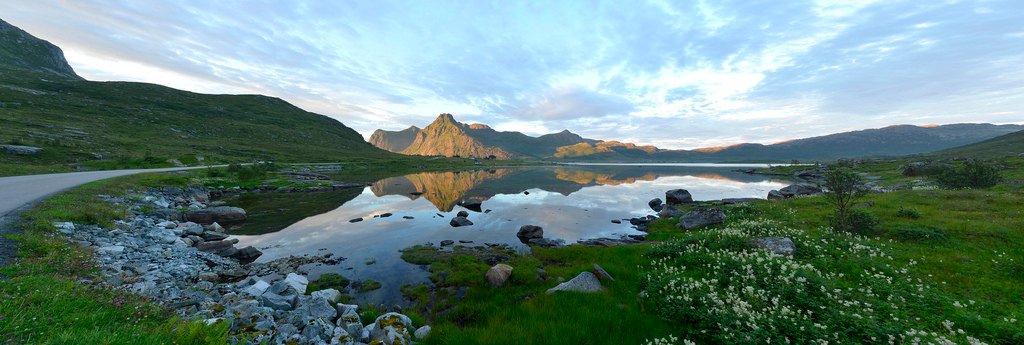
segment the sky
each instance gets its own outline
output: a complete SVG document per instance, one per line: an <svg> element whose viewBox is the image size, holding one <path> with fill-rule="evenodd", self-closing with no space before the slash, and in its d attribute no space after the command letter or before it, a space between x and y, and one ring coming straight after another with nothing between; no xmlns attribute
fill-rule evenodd
<svg viewBox="0 0 1024 345"><path fill-rule="evenodd" d="M0 18L61 47L73 68L86 79L150 82L203 93L254 93L279 97L307 110L330 116L368 136L377 128L392 130L428 125L439 113L452 113L459 121L486 123L497 129L536 135L568 129L587 137L681 149L751 142L765 143L896 124L940 124L970 122L1024 123L1024 1L832 1L480 1L180 1L162 0L106 1L0 0Z"/></svg>

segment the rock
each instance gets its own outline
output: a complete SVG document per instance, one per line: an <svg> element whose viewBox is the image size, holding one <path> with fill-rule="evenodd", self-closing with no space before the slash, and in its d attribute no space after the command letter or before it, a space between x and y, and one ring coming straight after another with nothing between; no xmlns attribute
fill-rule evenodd
<svg viewBox="0 0 1024 345"><path fill-rule="evenodd" d="M214 254L221 256L228 257L236 254L238 250L234 247L234 243L228 240L221 240L219 241L209 241L196 244L195 247L197 250Z"/></svg>
<svg viewBox="0 0 1024 345"><path fill-rule="evenodd" d="M201 224L211 224L215 222L221 225L230 225L242 223L246 220L247 216L245 210L237 207L221 206L195 210L191 210L184 213L182 217L186 220Z"/></svg>
<svg viewBox="0 0 1024 345"><path fill-rule="evenodd" d="M592 272L582 272L577 276L570 280L557 285L557 286L547 290L547 294L551 294L558 291L591 292L597 292L603 289L599 280Z"/></svg>
<svg viewBox="0 0 1024 345"><path fill-rule="evenodd" d="M597 238L595 239L578 240L577 243L587 246L608 247L634 244L642 242L636 239L630 238Z"/></svg>
<svg viewBox="0 0 1024 345"><path fill-rule="evenodd" d="M719 208L708 208L704 209L698 209L688 212L681 217L677 226L682 227L687 230L689 230L711 225L721 224L725 219L725 214L723 210Z"/></svg>
<svg viewBox="0 0 1024 345"><path fill-rule="evenodd" d="M458 203L458 205L468 209L475 212L481 212L482 208L482 203L478 201L469 201L463 200Z"/></svg>
<svg viewBox="0 0 1024 345"><path fill-rule="evenodd" d="M362 334L363 329L358 312L358 306L356 305L338 304L336 308L338 317L337 321L337 325L345 329L349 334L358 335Z"/></svg>
<svg viewBox="0 0 1024 345"><path fill-rule="evenodd" d="M289 295L296 295L299 293L290 285L284 281L278 281L272 284L268 290L268 292L284 296Z"/></svg>
<svg viewBox="0 0 1024 345"><path fill-rule="evenodd" d="M43 151L43 149L38 147L18 145L0 145L0 150L12 155L32 155L37 154Z"/></svg>
<svg viewBox="0 0 1024 345"><path fill-rule="evenodd" d="M363 221L363 218L359 217L361 218L357 218L351 219L348 221L351 223L355 223Z"/></svg>
<svg viewBox="0 0 1024 345"><path fill-rule="evenodd" d="M335 327L332 334L328 344L333 345L355 345L357 339L350 333L342 327Z"/></svg>
<svg viewBox="0 0 1024 345"><path fill-rule="evenodd" d="M254 261L264 253L255 248L251 246L247 246L247 247L240 249L234 254L229 256L236 259L242 264L246 264L250 263Z"/></svg>
<svg viewBox="0 0 1024 345"><path fill-rule="evenodd" d="M150 238L159 243L166 244L170 244L175 242L179 237L171 230L160 228L154 228L146 235Z"/></svg>
<svg viewBox="0 0 1024 345"><path fill-rule="evenodd" d="M378 217L383 218L387 218L392 216L394 214L390 213L386 212L387 213L383 213L379 215L378 216Z"/></svg>
<svg viewBox="0 0 1024 345"><path fill-rule="evenodd" d="M457 213L457 217L468 217L469 215L469 213L468 212L463 210L464 211L460 211Z"/></svg>
<svg viewBox="0 0 1024 345"><path fill-rule="evenodd" d="M526 243L529 245L533 245L543 247L557 247L565 245L565 241L560 239L536 238L532 238Z"/></svg>
<svg viewBox="0 0 1024 345"><path fill-rule="evenodd" d="M419 340L426 339L429 335L431 330L431 326L423 326L419 328L414 332L414 334L415 338Z"/></svg>
<svg viewBox="0 0 1024 345"><path fill-rule="evenodd" d="M611 220L611 223L617 224L621 224L622 223L621 220L616 219L612 219L614 220Z"/></svg>
<svg viewBox="0 0 1024 345"><path fill-rule="evenodd" d="M522 225L516 235L522 243L528 243L530 240L543 238L543 228L533 225Z"/></svg>
<svg viewBox="0 0 1024 345"><path fill-rule="evenodd" d="M178 221L183 219L181 212L173 209L168 209L158 209L147 212L146 215L147 216L159 219L163 219L171 221Z"/></svg>
<svg viewBox="0 0 1024 345"><path fill-rule="evenodd" d="M96 249L96 253L104 255L119 255L123 253L125 249L125 246L115 245L106 246Z"/></svg>
<svg viewBox="0 0 1024 345"><path fill-rule="evenodd" d="M315 291L311 293L311 297L316 298L323 298L329 302L336 303L340 298L341 294L338 290L331 288L332 289L327 289Z"/></svg>
<svg viewBox="0 0 1024 345"><path fill-rule="evenodd" d="M502 286L505 283L512 273L514 267L504 264L497 264L492 267L486 272L485 276L489 284L496 287Z"/></svg>
<svg viewBox="0 0 1024 345"><path fill-rule="evenodd" d="M289 273L284 280L286 284L287 284L296 290L299 294L303 294L306 292L306 288L309 282L307 278L304 276L293 273Z"/></svg>
<svg viewBox="0 0 1024 345"><path fill-rule="evenodd" d="M215 222L214 223L203 226L203 229L206 231L225 232L226 231L219 223Z"/></svg>
<svg viewBox="0 0 1024 345"><path fill-rule="evenodd" d="M795 243L790 238L784 237L769 237L767 238L759 238L751 240L750 243L753 247L766 250L778 255L789 256L793 256L796 250Z"/></svg>
<svg viewBox="0 0 1024 345"><path fill-rule="evenodd" d="M198 236L203 238L203 241L219 241L228 238L228 234L222 232L214 231L207 231Z"/></svg>
<svg viewBox="0 0 1024 345"><path fill-rule="evenodd" d="M331 306L328 300L322 297L313 297L296 308L296 313L302 320L307 321L311 319L322 319L328 321L333 321L337 315L337 311L335 307Z"/></svg>
<svg viewBox="0 0 1024 345"><path fill-rule="evenodd" d="M606 271L600 266L599 265L595 263L593 266L593 272L596 277L600 280L607 281L614 281L615 279Z"/></svg>
<svg viewBox="0 0 1024 345"><path fill-rule="evenodd" d="M464 217L456 217L451 220L449 224L453 227L469 226L474 224L473 223L473 222Z"/></svg>
<svg viewBox="0 0 1024 345"><path fill-rule="evenodd" d="M453 245L454 243L454 241L452 240L442 240L440 243L441 247Z"/></svg>
<svg viewBox="0 0 1024 345"><path fill-rule="evenodd" d="M260 301L261 305L271 308L275 310L292 310L297 302L297 296L283 296L275 294L270 292L267 292L260 296Z"/></svg>
<svg viewBox="0 0 1024 345"><path fill-rule="evenodd" d="M371 329L371 343L375 340L380 340L386 345L406 345L411 344L411 339L412 335L409 330L413 327L411 319L404 315L398 313L390 312L383 315L379 316L371 326L366 328Z"/></svg>
<svg viewBox="0 0 1024 345"><path fill-rule="evenodd" d="M244 292L250 295L255 296L260 296L267 292L270 287L270 284L262 280L260 280L242 290Z"/></svg>
<svg viewBox="0 0 1024 345"><path fill-rule="evenodd" d="M184 222L173 228L165 227L163 228L168 229L181 229L181 233L185 235L200 236L207 230L202 228L204 226L191 222ZM224 237L219 239L222 240L228 236L226 234Z"/></svg>
<svg viewBox="0 0 1024 345"><path fill-rule="evenodd" d="M301 335L307 339L312 344L318 344L327 340L334 334L335 327L326 320L318 318L304 320Z"/></svg>
<svg viewBox="0 0 1024 345"><path fill-rule="evenodd" d="M687 190L683 189L674 189L666 192L666 197L665 206L671 207L677 205L693 203L694 202L691 195Z"/></svg>
<svg viewBox="0 0 1024 345"><path fill-rule="evenodd" d="M414 219L416 218L412 216L404 216L401 218L409 220Z"/></svg>
<svg viewBox="0 0 1024 345"><path fill-rule="evenodd" d="M662 210L658 212L658 217L663 218L673 218L680 215L682 213L678 208L669 206L667 206L662 208Z"/></svg>
<svg viewBox="0 0 1024 345"><path fill-rule="evenodd" d="M659 198L654 198L648 202L648 206L653 210L657 212L662 210L664 206L663 201Z"/></svg>
<svg viewBox="0 0 1024 345"><path fill-rule="evenodd" d="M800 196L821 194L823 192L821 188L813 185L805 184L794 184L778 190L773 190L769 192L768 197L769 200L775 200Z"/></svg>

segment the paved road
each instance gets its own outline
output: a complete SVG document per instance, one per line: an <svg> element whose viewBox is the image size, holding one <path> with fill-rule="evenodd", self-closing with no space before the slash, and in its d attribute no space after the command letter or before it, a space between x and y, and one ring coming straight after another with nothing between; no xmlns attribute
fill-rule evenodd
<svg viewBox="0 0 1024 345"><path fill-rule="evenodd" d="M46 197L76 186L90 182L104 179L140 173L186 170L199 168L203 167L189 167L185 168L139 169L102 171L35 175L4 177L0 177L0 266L4 266L16 253L15 244L2 236L13 231L12 225L20 214L37 202Z"/></svg>

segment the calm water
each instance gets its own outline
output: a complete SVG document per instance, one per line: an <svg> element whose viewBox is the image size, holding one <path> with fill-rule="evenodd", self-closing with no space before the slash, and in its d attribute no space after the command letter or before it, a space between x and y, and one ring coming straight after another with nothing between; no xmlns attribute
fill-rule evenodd
<svg viewBox="0 0 1024 345"><path fill-rule="evenodd" d="M354 280L371 278L383 283L383 289L355 296L361 302L394 304L401 301L399 287L403 284L428 282L426 269L401 261L399 250L413 245L427 243L439 244L442 240L473 241L473 246L488 243L505 243L524 251L529 250L514 236L521 225L531 224L543 227L545 236L573 243L581 239L639 234L628 223L614 224L611 220L654 214L646 203L654 197L664 198L665 190L680 188L688 189L696 200L750 197L764 198L768 191L786 186L783 182L731 171L739 166L750 167L758 165L616 165L602 164L448 172L431 172L384 179L366 188L332 192L280 194L250 194L228 202L246 209L251 216L245 225L232 231L240 240L240 246L252 245L264 251L261 262L291 255L334 253L347 259L337 266L313 268L311 278L326 272L336 272ZM448 223L462 207L455 205L461 200L481 201L484 212L469 212L473 226L453 228ZM364 217L363 222L349 223L350 218ZM385 212L394 214L386 218L373 218Z"/></svg>

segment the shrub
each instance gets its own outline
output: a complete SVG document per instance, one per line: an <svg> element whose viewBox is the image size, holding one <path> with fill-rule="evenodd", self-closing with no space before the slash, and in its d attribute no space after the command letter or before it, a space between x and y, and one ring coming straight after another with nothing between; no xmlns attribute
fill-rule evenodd
<svg viewBox="0 0 1024 345"><path fill-rule="evenodd" d="M981 189L993 187L1003 179L994 165L979 161L968 161L958 168L951 168L938 175L935 180L936 184L943 188L950 189Z"/></svg>
<svg viewBox="0 0 1024 345"><path fill-rule="evenodd" d="M937 228L921 225L913 224L911 225L904 225L893 229L892 236L901 241L912 242L945 242L947 238L944 232Z"/></svg>
<svg viewBox="0 0 1024 345"><path fill-rule="evenodd" d="M874 233L880 221L879 218L873 214L865 210L858 209L854 209L847 212L845 219L839 219L838 213L832 220L833 227L840 230L863 235Z"/></svg>
<svg viewBox="0 0 1024 345"><path fill-rule="evenodd" d="M921 216L920 212L915 209L911 208L905 208L901 206L895 215L900 218L919 219Z"/></svg>
<svg viewBox="0 0 1024 345"><path fill-rule="evenodd" d="M847 231L853 230L853 227L847 222L851 220L850 214L852 206L858 198L862 196L865 192L861 187L863 180L858 174L842 166L838 166L829 169L825 174L825 181L824 185L828 190L825 195L828 200L833 204L836 210L833 219L833 226L837 229Z"/></svg>

